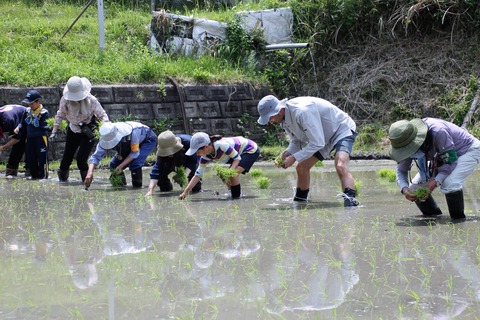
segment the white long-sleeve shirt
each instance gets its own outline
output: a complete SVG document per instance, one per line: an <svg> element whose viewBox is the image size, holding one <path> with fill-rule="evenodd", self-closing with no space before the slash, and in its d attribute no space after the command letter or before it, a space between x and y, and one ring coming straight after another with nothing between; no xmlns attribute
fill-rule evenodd
<svg viewBox="0 0 480 320"><path fill-rule="evenodd" d="M352 135L352 131L356 132L356 125L349 115L328 101L320 98L307 96L305 97L299 97L286 101L285 112L285 118L282 124L283 128L290 137L290 142L286 151L293 155L298 162L302 161L309 158L318 151L325 158L327 158L337 142L346 137Z"/></svg>

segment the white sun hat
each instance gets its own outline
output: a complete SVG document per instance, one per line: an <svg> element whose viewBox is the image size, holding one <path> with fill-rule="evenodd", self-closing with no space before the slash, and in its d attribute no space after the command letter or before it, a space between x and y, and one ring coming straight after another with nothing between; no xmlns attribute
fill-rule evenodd
<svg viewBox="0 0 480 320"><path fill-rule="evenodd" d="M80 101L86 98L90 94L92 86L90 82L87 78L81 78L77 76L72 76L68 81L63 91L63 95L66 100L73 101Z"/></svg>
<svg viewBox="0 0 480 320"><path fill-rule="evenodd" d="M106 122L101 126L99 130L100 136L99 145L104 149L111 149L115 147L120 141L124 137L128 135L132 132L132 126L124 122L118 122L114 123L110 122Z"/></svg>

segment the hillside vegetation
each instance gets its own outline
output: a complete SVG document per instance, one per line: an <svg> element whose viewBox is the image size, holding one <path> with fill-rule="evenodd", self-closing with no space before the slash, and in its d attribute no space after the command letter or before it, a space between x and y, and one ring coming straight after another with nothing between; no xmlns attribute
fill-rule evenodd
<svg viewBox="0 0 480 320"><path fill-rule="evenodd" d="M164 83L168 77L174 77L181 83L195 82L214 83L247 82L253 85L268 85L281 97L304 95L314 95L328 99L349 113L363 129L361 140L374 141L381 137L390 122L404 118L435 116L461 123L477 92L480 66L480 48L479 44L480 10L477 0L267 0L235 2L235 7L224 6L217 1L189 1L190 6L168 6L172 2L162 1L163 9L180 14L229 22L228 40L209 56L196 59L170 56L148 50L150 15L150 0L121 1L105 0L106 49L99 51L96 6L92 5L63 39L65 31L77 16L87 1L5 0L0 4L1 13L0 30L5 36L0 37L1 53L0 85L31 86L63 84L73 74L89 77L94 84L123 83ZM246 10L256 10L289 6L294 10L294 38L296 42L309 42L309 48L288 51L264 52L260 31L251 35L241 31L233 19L235 12ZM468 127L475 133L479 132L478 117L475 113Z"/></svg>

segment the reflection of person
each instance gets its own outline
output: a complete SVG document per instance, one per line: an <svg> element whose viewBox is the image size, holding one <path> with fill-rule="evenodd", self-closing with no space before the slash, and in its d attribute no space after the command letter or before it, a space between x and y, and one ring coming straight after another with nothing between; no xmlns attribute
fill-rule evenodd
<svg viewBox="0 0 480 320"><path fill-rule="evenodd" d="M153 131L147 126L138 122L128 121L127 122L105 123L99 128L100 138L95 153L91 156L89 161L90 165L85 180L85 185L87 188L91 185L93 178L93 172L96 167L105 156L108 149L115 149L116 153L110 162L110 169L115 172L113 174L121 177L123 186L127 184L123 170L128 166L131 172L132 182L133 187L142 187L142 168L147 157L155 148L157 141L157 137Z"/></svg>
<svg viewBox="0 0 480 320"><path fill-rule="evenodd" d="M320 98L312 97L298 97L290 100L286 99L280 101L272 95L268 95L260 100L257 107L260 115L257 123L264 125L276 123L281 125L290 138L289 146L281 155L283 162L280 166L287 168L298 162L296 167L297 177L297 186L294 201L307 201L310 184L310 169L319 161L326 159L334 148L335 150L335 168L341 182L344 199L344 206L357 206L359 202L355 199L356 193L354 179L349 169L350 156L356 136L356 124L348 115L330 102Z"/></svg>
<svg viewBox="0 0 480 320"><path fill-rule="evenodd" d="M49 129L47 122L49 116L49 112L42 105L40 101L41 97L40 93L36 90L30 90L22 102L28 105L28 106L23 115L22 120L18 126L14 129L14 133L19 134L23 128L26 133L26 161L31 175L31 179L44 179L48 178L48 142L47 140Z"/></svg>
<svg viewBox="0 0 480 320"><path fill-rule="evenodd" d="M152 194L156 185L158 185L161 192L168 192L172 190L173 186L168 176L171 173L177 171L179 167L185 168L185 174L189 181L191 180L198 166L198 157L195 155L188 156L184 154L190 147L191 136L186 134L180 134L174 135L172 131L167 130L159 134L157 145L157 160L153 166L150 175L150 181L147 193L145 194L148 196ZM196 186L192 189L192 192L199 192L201 189L201 182L198 182Z"/></svg>
<svg viewBox="0 0 480 320"><path fill-rule="evenodd" d="M426 188L431 192L437 187L440 187L440 191L445 194L448 208L451 218L456 220L465 218L464 207L463 186L465 181L473 172L480 160L480 141L465 130L448 121L432 118L423 118L425 119L401 120L391 124L389 131L389 137L391 144L390 157L397 162L397 181L402 194L410 201L414 201L424 216L435 216L442 213L440 209L431 195L423 202L415 195L414 188L419 185ZM414 160L420 170L409 185L408 173Z"/></svg>
<svg viewBox="0 0 480 320"><path fill-rule="evenodd" d="M77 76L73 76L68 81L63 91L63 96L60 101L53 128L50 138L55 138L58 129L61 124L62 120L67 119L69 123L66 136L65 148L63 154L59 169L57 171L58 177L60 181L67 181L69 176L69 169L76 153L77 165L83 182L88 170L88 166L87 161L95 142L95 138L94 131L97 126L97 120L103 122L108 122L109 118L99 102L91 93L91 82L86 78L81 78Z"/></svg>
<svg viewBox="0 0 480 320"><path fill-rule="evenodd" d="M203 132L199 132L194 134L191 140L190 147L185 154L189 156L196 154L201 157L199 161L199 165L194 176L190 181L188 185L178 199L184 199L193 189L200 180L208 164L212 162L226 163L230 164L230 168L235 169L238 174L246 174L258 158L260 154L260 150L255 142L240 136L225 138L219 136L209 137L209 135ZM226 182L231 192L232 199L240 198L241 194L241 188L238 175L231 178Z"/></svg>
<svg viewBox="0 0 480 320"><path fill-rule="evenodd" d="M8 176L17 176L19 164L25 152L25 136L24 132L14 133L14 129L20 124L23 115L26 109L26 107L19 105L6 105L0 108L0 138L7 138L3 135L8 132L13 134L7 142L6 144L0 146L0 153L12 147L7 164L5 175Z"/></svg>
<svg viewBox="0 0 480 320"><path fill-rule="evenodd" d="M273 314L280 314L286 311L302 310L306 311L335 309L345 302L347 295L359 281L359 276L355 269L355 257L352 251L352 239L355 233L354 229L346 228L335 231L335 237L338 241L333 244L316 240L315 231L321 229L310 221L302 221L307 230L294 230L297 241L295 246L289 240L291 235L287 235L284 242L279 244L275 250L263 254L262 266L267 267L260 272L267 277L263 282L265 286L266 311ZM297 224L302 227L302 222Z"/></svg>

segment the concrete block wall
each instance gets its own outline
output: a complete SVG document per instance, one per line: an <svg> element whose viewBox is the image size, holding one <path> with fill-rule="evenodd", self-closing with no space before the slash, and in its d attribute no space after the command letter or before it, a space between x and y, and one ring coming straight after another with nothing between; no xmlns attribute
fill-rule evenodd
<svg viewBox="0 0 480 320"><path fill-rule="evenodd" d="M92 93L99 100L111 119L114 121L127 116L137 116L139 121L154 128L160 119L169 119L174 121L172 129L175 133L188 133L192 134L198 131L204 131L211 134L234 135L243 135L261 143L263 129L255 123L258 117L257 103L263 96L271 93L266 88L256 89L246 84L233 84L229 85L189 85L177 87L173 85L162 86L158 85L104 85L92 87ZM58 104L63 92L63 87L35 87L43 95L42 104L49 110L52 117L57 113ZM0 100L2 105L11 104L18 104L24 99L26 92L31 88L24 88L2 87L0 91ZM64 137L60 136L56 141L50 144L50 160L61 159L64 146ZM4 152L1 157L4 158L8 156L8 152ZM185 113L186 119L182 118Z"/></svg>

